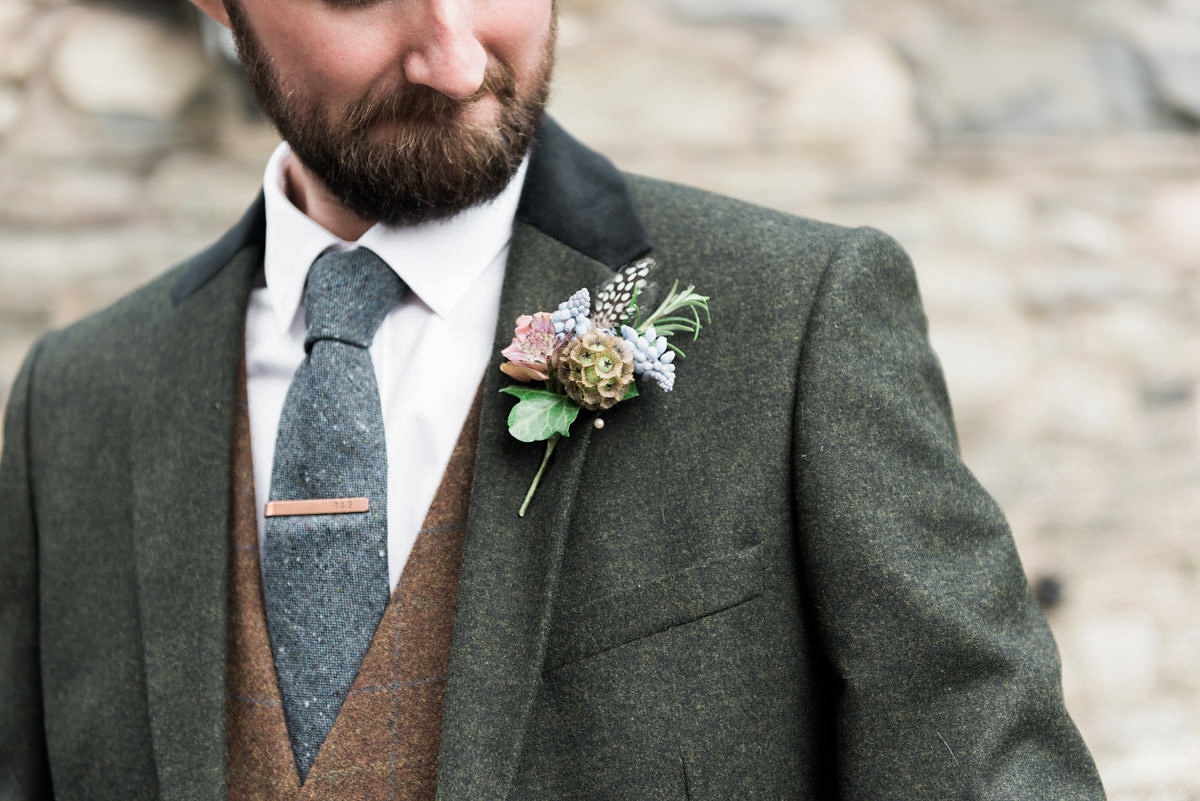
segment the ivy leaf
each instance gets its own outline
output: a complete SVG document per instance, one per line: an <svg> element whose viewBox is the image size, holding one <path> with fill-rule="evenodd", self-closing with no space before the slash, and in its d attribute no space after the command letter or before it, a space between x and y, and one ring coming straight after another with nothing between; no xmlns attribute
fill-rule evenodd
<svg viewBox="0 0 1200 801"><path fill-rule="evenodd" d="M545 390L513 386L503 387L500 392L512 395L520 399L510 412L507 421L510 433L517 439L524 442L544 441L557 433L569 437L569 428L580 412L580 407L568 397Z"/></svg>

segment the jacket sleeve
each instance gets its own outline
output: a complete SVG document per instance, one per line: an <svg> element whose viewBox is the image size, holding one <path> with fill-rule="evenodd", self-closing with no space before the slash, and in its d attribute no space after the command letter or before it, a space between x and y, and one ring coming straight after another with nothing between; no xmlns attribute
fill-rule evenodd
<svg viewBox="0 0 1200 801"><path fill-rule="evenodd" d="M1002 513L961 462L941 370L931 349L911 263L895 242L877 231L862 229L849 235L829 262L813 306L799 364L795 459L799 560L821 643L838 691L834 704L836 775L840 798L1003 799L1019 798L1102 799L1104 793L1089 754L1063 705L1057 650L1045 620L1031 594Z"/></svg>
<svg viewBox="0 0 1200 801"><path fill-rule="evenodd" d="M28 400L37 352L36 347L26 360L13 386L6 415L3 454L0 464L0 562L0 660L0 797L2 801L51 798L51 786L45 747L38 648L37 540L28 465Z"/></svg>

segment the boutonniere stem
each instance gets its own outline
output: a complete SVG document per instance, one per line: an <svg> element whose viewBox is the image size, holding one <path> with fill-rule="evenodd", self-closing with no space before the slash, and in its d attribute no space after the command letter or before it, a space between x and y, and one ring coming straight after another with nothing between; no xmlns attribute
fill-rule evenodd
<svg viewBox="0 0 1200 801"><path fill-rule="evenodd" d="M554 451L561 438L560 434L555 433L545 441L546 443L544 454L540 466L535 474L518 512L519 516L523 518L532 499Z"/></svg>

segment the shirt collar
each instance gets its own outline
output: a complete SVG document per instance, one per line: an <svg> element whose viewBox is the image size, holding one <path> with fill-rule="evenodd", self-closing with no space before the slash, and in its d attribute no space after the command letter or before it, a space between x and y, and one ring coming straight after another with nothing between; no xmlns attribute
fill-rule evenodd
<svg viewBox="0 0 1200 801"><path fill-rule="evenodd" d="M329 248L367 247L385 260L425 305L440 317L447 317L487 267L509 243L528 164L528 157L504 190L494 199L446 220L414 226L373 225L355 244L343 241L301 212L287 197L284 190L284 168L287 159L294 157L285 141L271 154L264 175L266 226L264 265L267 299L282 332L290 328L299 311L308 269L314 260Z"/></svg>

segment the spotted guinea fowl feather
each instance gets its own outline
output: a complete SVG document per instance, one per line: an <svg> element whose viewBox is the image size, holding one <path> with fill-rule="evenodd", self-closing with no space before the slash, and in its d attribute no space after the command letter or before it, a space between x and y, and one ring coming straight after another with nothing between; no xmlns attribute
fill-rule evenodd
<svg viewBox="0 0 1200 801"><path fill-rule="evenodd" d="M648 277L655 265L653 258L642 258L625 267L596 294L593 306L592 321L595 327L600 329L615 330L630 317L633 312L632 303L637 292L646 286Z"/></svg>

